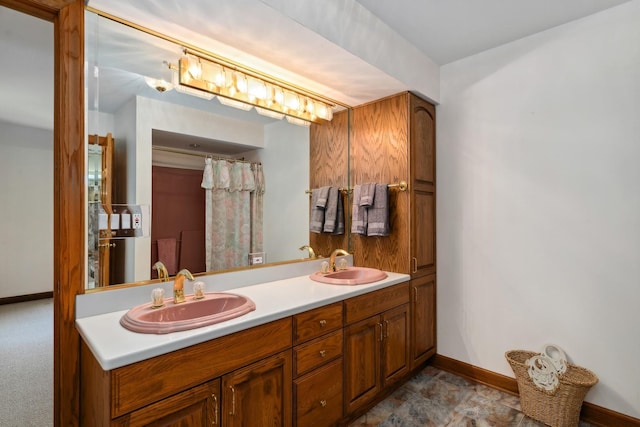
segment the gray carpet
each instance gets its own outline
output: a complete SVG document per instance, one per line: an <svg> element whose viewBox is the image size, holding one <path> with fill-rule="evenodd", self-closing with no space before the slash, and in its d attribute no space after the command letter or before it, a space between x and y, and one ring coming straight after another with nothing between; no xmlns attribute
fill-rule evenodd
<svg viewBox="0 0 640 427"><path fill-rule="evenodd" d="M45 299L0 306L0 427L42 427L53 426L53 299Z"/></svg>

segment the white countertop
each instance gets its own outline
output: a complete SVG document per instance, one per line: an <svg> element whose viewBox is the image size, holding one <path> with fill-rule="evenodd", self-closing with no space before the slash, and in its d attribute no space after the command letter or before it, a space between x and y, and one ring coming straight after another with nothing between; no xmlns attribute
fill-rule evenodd
<svg viewBox="0 0 640 427"><path fill-rule="evenodd" d="M82 337L104 370L110 370L240 331L335 302L340 301L409 280L410 275L388 272L388 278L369 284L350 286L329 285L312 281L307 275L229 289L224 291L246 296L256 303L256 310L240 317L217 324L190 330L158 335L131 332L120 325L120 318L129 310L120 310L88 316L76 319L76 326ZM208 287L207 292L217 291Z"/></svg>

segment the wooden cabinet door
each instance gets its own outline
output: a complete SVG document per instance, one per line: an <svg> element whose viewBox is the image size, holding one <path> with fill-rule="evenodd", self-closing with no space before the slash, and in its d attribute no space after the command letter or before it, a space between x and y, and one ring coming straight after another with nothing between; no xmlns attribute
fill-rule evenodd
<svg viewBox="0 0 640 427"><path fill-rule="evenodd" d="M278 354L223 376L222 381L222 408L222 425L226 427L290 427L292 422L292 379L291 350Z"/></svg>
<svg viewBox="0 0 640 427"><path fill-rule="evenodd" d="M411 178L410 182L411 202L410 225L411 233L411 272L413 278L435 273L436 267L435 191L436 186L435 161L435 106L413 95L410 95L410 144Z"/></svg>
<svg viewBox="0 0 640 427"><path fill-rule="evenodd" d="M383 331L382 352L382 371L384 387L400 379L408 372L410 367L409 348L410 338L409 334L410 329L409 308L408 303L383 313L382 318Z"/></svg>
<svg viewBox="0 0 640 427"><path fill-rule="evenodd" d="M345 347L344 352L345 374L345 413L350 413L375 397L382 389L381 379L380 350L380 343L382 339L382 327L380 316L374 316L348 326L345 330Z"/></svg>
<svg viewBox="0 0 640 427"><path fill-rule="evenodd" d="M423 276L434 273L436 269L436 248L435 215L435 194L433 190L429 189L414 189L412 192L412 216L411 220L413 226L411 246L412 246L412 268L411 272L412 278Z"/></svg>
<svg viewBox="0 0 640 427"><path fill-rule="evenodd" d="M207 427L219 425L220 380L214 380L202 385L194 387L185 391L130 413L114 420L110 425L121 427L199 427Z"/></svg>
<svg viewBox="0 0 640 427"><path fill-rule="evenodd" d="M427 101L421 99L411 93L410 98L410 130L411 162L413 166L412 177L415 184L422 185L426 184L435 185L435 107Z"/></svg>
<svg viewBox="0 0 640 427"><path fill-rule="evenodd" d="M411 303L413 306L411 313L411 365L412 369L424 362L436 353L436 277L433 273L432 275L418 278L411 281Z"/></svg>
<svg viewBox="0 0 640 427"><path fill-rule="evenodd" d="M412 367L416 367L436 353L436 275L431 275L411 280L412 302L412 332L411 347Z"/></svg>

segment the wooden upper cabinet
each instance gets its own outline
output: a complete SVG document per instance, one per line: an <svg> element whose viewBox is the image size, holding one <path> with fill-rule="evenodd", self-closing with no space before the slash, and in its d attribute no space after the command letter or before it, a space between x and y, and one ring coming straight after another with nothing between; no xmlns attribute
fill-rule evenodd
<svg viewBox="0 0 640 427"><path fill-rule="evenodd" d="M410 95L410 115L409 119L410 127L410 175L409 188L411 196L410 232L411 248L411 274L414 278L436 273L436 231L435 148L435 107L431 104L414 95Z"/></svg>
<svg viewBox="0 0 640 427"><path fill-rule="evenodd" d="M436 243L435 220L435 194L434 190L414 188L411 192L412 202L412 218L411 261L412 265L411 274L413 278L424 276L435 273L436 267Z"/></svg>
<svg viewBox="0 0 640 427"><path fill-rule="evenodd" d="M435 183L436 179L435 150L435 106L411 93L405 92L354 108L351 133L350 166L351 186L368 182L395 184L406 180L410 189L404 192L395 187L389 189L391 235L387 237L373 237L353 235L351 241L355 264L408 274L416 277L434 273L436 269L435 209L436 205Z"/></svg>
<svg viewBox="0 0 640 427"><path fill-rule="evenodd" d="M414 95L410 95L410 125L411 155L413 182L414 185L427 184L435 185L435 107L431 104L421 99Z"/></svg>
<svg viewBox="0 0 640 427"><path fill-rule="evenodd" d="M350 187L367 183L379 183L394 184L409 180L408 113L407 93L380 99L354 108L351 130L350 153ZM389 189L388 198L391 235L382 237L365 236L355 234L351 235L350 248L353 252L355 265L409 274L410 259L409 248L409 195L395 187ZM352 212L351 205L348 212Z"/></svg>

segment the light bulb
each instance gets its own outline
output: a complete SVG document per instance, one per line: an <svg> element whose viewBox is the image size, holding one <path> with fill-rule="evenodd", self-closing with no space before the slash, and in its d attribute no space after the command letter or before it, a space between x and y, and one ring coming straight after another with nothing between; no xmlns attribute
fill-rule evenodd
<svg viewBox="0 0 640 427"><path fill-rule="evenodd" d="M193 79L200 80L202 76L202 66L199 59L194 60L190 58L188 58L188 65L187 67L188 73Z"/></svg>
<svg viewBox="0 0 640 427"><path fill-rule="evenodd" d="M237 71L235 75L236 81L236 88L239 93L247 93L248 89L247 77L243 74L238 72Z"/></svg>
<svg viewBox="0 0 640 427"><path fill-rule="evenodd" d="M286 107L291 110L295 110L297 111L300 107L300 101L299 97L295 93L289 92L285 92L284 98L285 102L284 102Z"/></svg>
<svg viewBox="0 0 640 427"><path fill-rule="evenodd" d="M257 99L264 100L267 96L267 88L265 83L259 80L251 78L249 81L249 88L248 86L249 95Z"/></svg>

